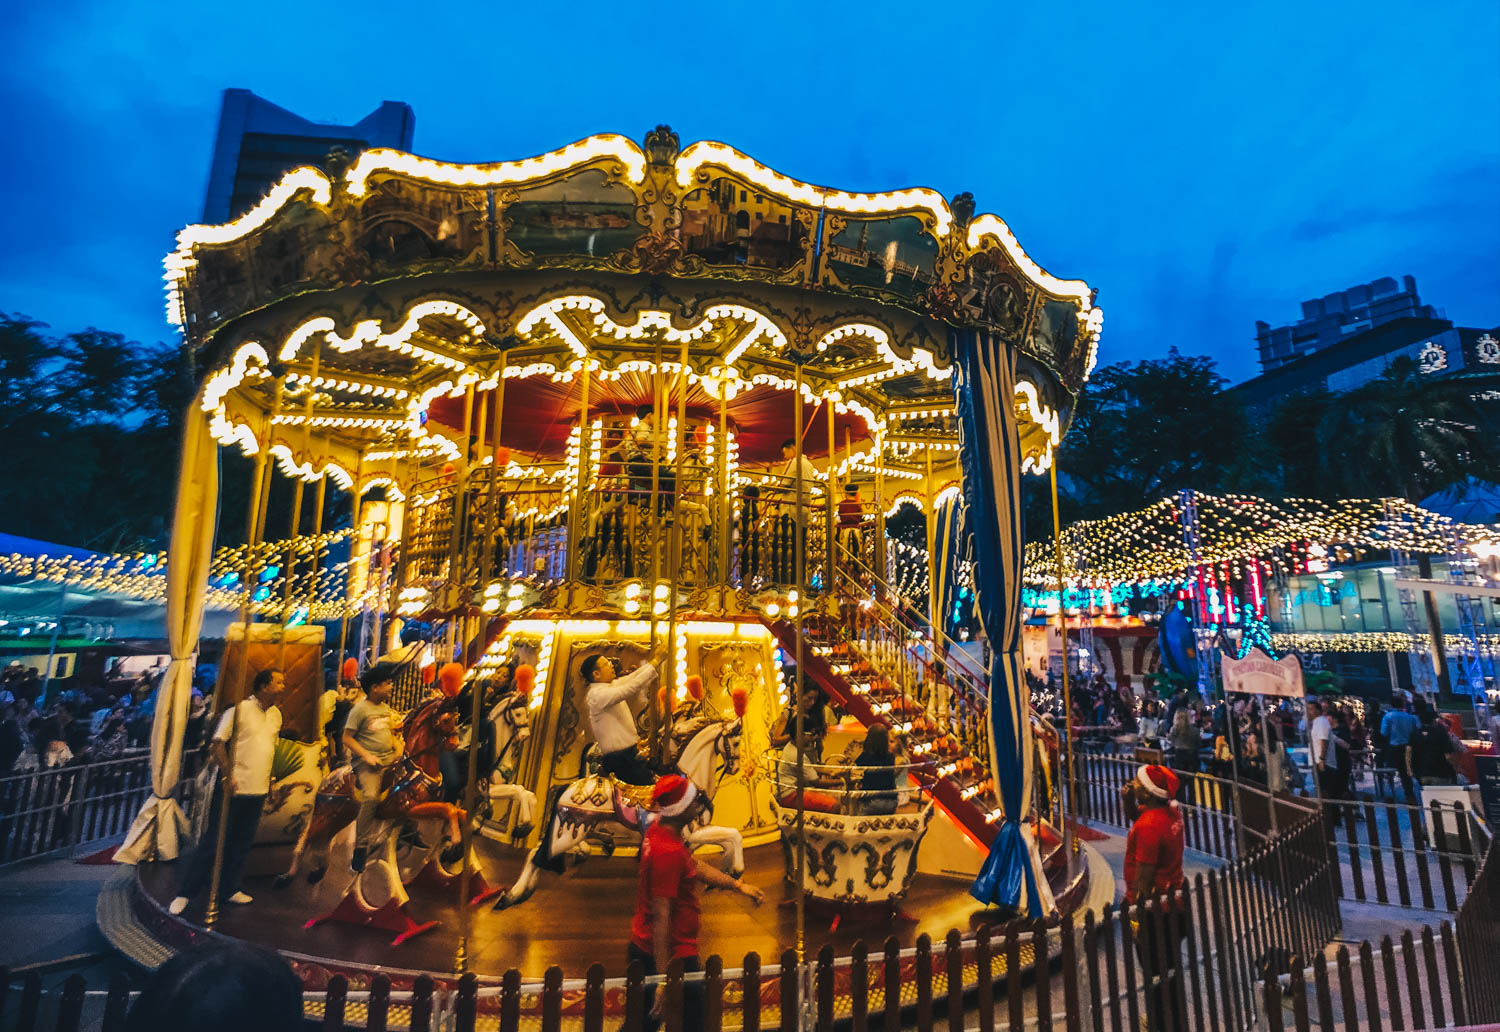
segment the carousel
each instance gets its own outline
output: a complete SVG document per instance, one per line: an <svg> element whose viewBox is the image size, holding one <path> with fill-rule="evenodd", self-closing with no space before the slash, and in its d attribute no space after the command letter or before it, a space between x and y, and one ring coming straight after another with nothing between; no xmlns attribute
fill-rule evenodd
<svg viewBox="0 0 1500 1032"><path fill-rule="evenodd" d="M168 572L172 654L153 738L154 794L118 855L129 867L105 931L156 959L213 934L249 939L284 951L312 989L334 975L498 979L508 970L624 973L640 836L656 776L683 773L711 804L686 836L701 858L762 887L764 907L704 901L702 955L814 951L895 930L904 941L1002 915L1052 918L1114 896L1108 872L1063 828L1057 735L1031 712L1020 674L1020 476L1044 473L1094 361L1102 317L1086 284L1049 275L1023 251L1003 220L927 189L855 194L796 181L719 142L688 145L660 126L643 143L605 134L523 161L457 166L388 150L330 154L323 168L298 168L234 223L184 228L167 263L168 315L183 328L203 376L187 427ZM287 674L277 768L246 882L255 904L167 910L191 821L213 781L185 792L182 737L220 495L218 448L253 457L243 569L211 586L244 594L220 664L216 708L242 699L255 672L273 665ZM331 698L372 671L388 683L404 743L359 860L346 758L324 729ZM928 575L919 591L891 586L897 521L926 535ZM953 641L946 618L960 574L980 586L980 640Z"/></svg>

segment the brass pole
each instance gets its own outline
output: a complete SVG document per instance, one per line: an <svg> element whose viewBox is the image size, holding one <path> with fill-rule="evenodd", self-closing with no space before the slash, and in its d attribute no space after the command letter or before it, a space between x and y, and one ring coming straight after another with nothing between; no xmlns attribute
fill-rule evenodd
<svg viewBox="0 0 1500 1032"><path fill-rule="evenodd" d="M1071 692L1068 668L1068 648L1066 618L1064 602L1064 553L1061 534L1057 478L1057 467L1061 451L1054 447L1050 473L1051 496L1058 589L1058 612L1061 643L1062 669L1061 673L1065 713L1063 723L1066 735L1067 790L1062 829L1065 846L1076 853L1079 848L1076 832L1068 825L1068 810L1077 810L1073 796L1076 787L1074 767L1074 736L1072 724Z"/></svg>
<svg viewBox="0 0 1500 1032"><path fill-rule="evenodd" d="M651 555L651 582L648 589L649 648L654 651L657 639L656 588L661 578L661 525L659 500L660 484L660 464L664 456L662 437L664 426L664 403L661 364L662 351L659 339L655 344L652 381L653 445L651 487L648 512L652 538ZM650 750L653 762L660 764L663 758L665 746L663 727L665 716L657 694L652 693L648 704L652 719L652 736Z"/></svg>
<svg viewBox="0 0 1500 1032"><path fill-rule="evenodd" d="M669 750L676 697L683 690L685 681L679 681L676 660L678 637L678 591L685 551L681 499L684 492L683 467L688 440L686 411L688 351L688 343L685 337L680 344L678 371L673 383L676 400L676 424L670 435L674 452L674 488L672 502L672 528L669 535L670 587L670 606L668 612L668 641L670 677L661 679L668 686L666 694L669 703L664 714L664 750Z"/></svg>
<svg viewBox="0 0 1500 1032"><path fill-rule="evenodd" d="M239 680L242 686L248 674L252 605L255 581L258 573L257 552L268 506L270 470L268 460L271 430L281 402L283 382L280 378L276 382L271 412L266 416L264 440L258 448L247 515L247 543L242 577L244 584L239 620L243 630L243 645L239 664ZM219 788L221 795L221 809L215 832L215 851L210 880L209 895L204 918L205 927L212 928L217 921L219 906L219 881L222 875L229 808L231 801L228 782L232 774L234 743L232 733L225 749L230 769L221 772ZM221 681L223 690L216 693L214 724L225 709L225 697L233 682Z"/></svg>
<svg viewBox="0 0 1500 1032"><path fill-rule="evenodd" d="M569 502L567 522L565 576L568 596L571 600L575 584L581 578L583 569L579 552L584 534L580 531L587 527L588 518L585 485L588 451L590 447L589 419L590 365L585 357L581 377L581 394L578 421L578 446L573 494Z"/></svg>
<svg viewBox="0 0 1500 1032"><path fill-rule="evenodd" d="M827 466L825 527L826 575L825 592L828 599L828 614L834 616L838 613L835 592L837 529L836 516L839 497L837 491L838 480L836 457L836 422L833 402L825 396L823 402L827 417Z"/></svg>
<svg viewBox="0 0 1500 1032"><path fill-rule="evenodd" d="M342 679L342 670L346 656L350 598L348 590L352 581L355 556L359 535L361 491L364 466L364 454L361 450L357 463L355 478L351 490L351 538L349 562L345 572L346 581L344 612L341 619L337 661L338 676Z"/></svg>
<svg viewBox="0 0 1500 1032"><path fill-rule="evenodd" d="M929 597L929 618L933 648L932 660L936 660L941 631L941 600L939 596L937 577L937 558L935 554L937 513L936 504L937 493L934 489L931 450L930 446L924 448L925 475L924 488L926 516L925 520Z"/></svg>
<svg viewBox="0 0 1500 1032"><path fill-rule="evenodd" d="M731 571L730 566L731 544L734 532L733 487L730 482L729 463L729 441L727 421L728 379L720 384L718 415L718 430L717 479L719 486L719 495L717 508L719 515L719 529L717 550L718 581L720 588L720 609L726 609Z"/></svg>
<svg viewBox="0 0 1500 1032"><path fill-rule="evenodd" d="M796 509L793 525L796 529L793 542L797 596L793 613L796 663L794 708L797 761L797 811L796 815L797 845L796 850L797 862L795 950L799 966L805 962L805 875L806 857L805 834L805 722L801 704L805 680L804 643L803 632L806 582L805 522L802 509L805 489L802 468L802 368L800 358L795 366L794 399Z"/></svg>
<svg viewBox="0 0 1500 1032"><path fill-rule="evenodd" d="M880 582L885 582L887 578L886 505L884 495L884 431L877 428L874 433L875 467L875 515L876 519L874 551L875 576Z"/></svg>

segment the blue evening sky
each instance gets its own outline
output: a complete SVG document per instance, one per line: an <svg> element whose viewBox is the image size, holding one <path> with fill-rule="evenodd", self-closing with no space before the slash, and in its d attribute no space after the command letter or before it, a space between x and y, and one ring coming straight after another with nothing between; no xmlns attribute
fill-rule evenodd
<svg viewBox="0 0 1500 1032"><path fill-rule="evenodd" d="M389 98L415 107L417 152L473 162L533 155L597 131L641 135L664 120L684 139L719 138L795 177L859 191L918 185L974 193L980 209L1001 214L1044 268L1094 284L1106 314L1102 361L1160 356L1170 347L1214 355L1235 381L1254 373L1253 320L1293 321L1301 300L1385 275L1415 274L1424 299L1463 325L1500 323L1500 3L1480 2L1164 4L719 3L687 6L574 3L175 4L50 2L6 5L0 107L8 114L0 173L0 310L26 313L64 332L93 325L143 339L166 339L159 264L177 228L200 215L221 89L240 85L313 120L353 122Z"/></svg>

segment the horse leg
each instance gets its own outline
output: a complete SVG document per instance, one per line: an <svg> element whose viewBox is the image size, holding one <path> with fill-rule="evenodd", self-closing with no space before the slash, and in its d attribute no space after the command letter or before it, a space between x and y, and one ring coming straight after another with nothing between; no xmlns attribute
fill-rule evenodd
<svg viewBox="0 0 1500 1032"><path fill-rule="evenodd" d="M315 810L304 824L294 848L288 868L274 879L273 886L277 889L283 889L289 886L297 875L301 858L308 844L309 834L316 815Z"/></svg>
<svg viewBox="0 0 1500 1032"><path fill-rule="evenodd" d="M515 883L497 899L492 909L499 911L525 903L535 891L542 867L536 861L541 850L538 846L529 853L525 864ZM584 828L565 828L554 818L550 855L554 858L560 857L584 844Z"/></svg>
<svg viewBox="0 0 1500 1032"><path fill-rule="evenodd" d="M741 834L735 829L722 826L708 825L701 825L688 832L685 839L691 849L706 845L718 846L724 855L720 867L727 867L727 872L736 877L744 872L743 842Z"/></svg>

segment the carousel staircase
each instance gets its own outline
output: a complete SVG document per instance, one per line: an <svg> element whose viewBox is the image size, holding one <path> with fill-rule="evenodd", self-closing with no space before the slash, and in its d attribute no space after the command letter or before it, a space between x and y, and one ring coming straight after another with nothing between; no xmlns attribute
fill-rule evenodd
<svg viewBox="0 0 1500 1032"><path fill-rule="evenodd" d="M988 685L925 659L932 654L930 639L881 599L894 597L882 583L870 588L840 577L837 594L825 612L805 616L802 623L805 675L821 688L837 707L867 726L879 720L903 733L914 762L913 779L980 845L987 849L996 834L995 823L1001 812L990 774L987 727ZM790 619L765 620L787 656L796 657L797 627Z"/></svg>

